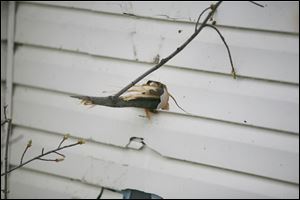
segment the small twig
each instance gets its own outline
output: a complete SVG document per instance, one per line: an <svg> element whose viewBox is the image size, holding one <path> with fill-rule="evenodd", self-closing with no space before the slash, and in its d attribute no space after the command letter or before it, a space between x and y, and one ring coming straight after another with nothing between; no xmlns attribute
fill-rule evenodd
<svg viewBox="0 0 300 200"><path fill-rule="evenodd" d="M5 166L5 175L4 192L4 198L7 199L8 189L8 176L7 172L9 171L8 156L9 140L11 134L12 126L11 120L9 118L8 122L8 126L6 140L5 156L4 160Z"/></svg>
<svg viewBox="0 0 300 200"><path fill-rule="evenodd" d="M202 16L207 10L211 9L211 5L210 7L208 7L202 11L198 18L196 23L195 26L195 33L197 31L198 25Z"/></svg>
<svg viewBox="0 0 300 200"><path fill-rule="evenodd" d="M8 158L8 154L9 142L12 129L12 120L7 118L7 109L8 105L7 105L5 106L4 107L4 113L5 123L3 125L6 123L8 124L7 131L6 139L5 150L4 165L5 169L4 188L4 198L7 199L8 189L8 177L7 173L9 170ZM2 123L1 124L2 126Z"/></svg>
<svg viewBox="0 0 300 200"><path fill-rule="evenodd" d="M1 121L1 126L2 126L8 122L8 120L5 120Z"/></svg>
<svg viewBox="0 0 300 200"><path fill-rule="evenodd" d="M64 158L50 159L38 158L38 160L46 161L50 161L53 162L54 161L55 162L59 162L64 160Z"/></svg>
<svg viewBox="0 0 300 200"><path fill-rule="evenodd" d="M180 106L178 104L175 98L169 93L169 95L173 100L179 109L180 109L187 114L191 114L186 111Z"/></svg>
<svg viewBox="0 0 300 200"><path fill-rule="evenodd" d="M5 120L1 121L1 126L2 126L7 123L8 123L9 119L7 117L7 109L8 105L7 105L3 106L3 108L4 112L3 110L4 114L4 119Z"/></svg>
<svg viewBox="0 0 300 200"><path fill-rule="evenodd" d="M61 142L59 143L58 148L60 148L63 142L69 138L70 134L65 134Z"/></svg>
<svg viewBox="0 0 300 200"><path fill-rule="evenodd" d="M78 140L77 142L72 144L63 146L49 151L45 153L44 152L42 149L42 154L39 155L19 165L1 174L1 176L6 176L13 171L24 166L25 165L35 160L52 161L58 162L63 160L63 158L53 159L47 159L41 158L52 153L57 153L57 151L59 151L63 149L72 147L78 145L84 144L84 140Z"/></svg>
<svg viewBox="0 0 300 200"><path fill-rule="evenodd" d="M263 5L253 1L249 1L249 2L263 8L265 7Z"/></svg>
<svg viewBox="0 0 300 200"><path fill-rule="evenodd" d="M62 144L65 140L65 138L63 138L61 142L59 144L57 148L60 148Z"/></svg>
<svg viewBox="0 0 300 200"><path fill-rule="evenodd" d="M21 165L23 163L23 159L25 154L27 151L32 145L32 140L30 140L27 145L23 153L21 158L20 163Z"/></svg>
<svg viewBox="0 0 300 200"><path fill-rule="evenodd" d="M28 147L26 147L23 153L21 158L20 163L21 165L23 163L23 159L25 154L28 149Z"/></svg>
<svg viewBox="0 0 300 200"><path fill-rule="evenodd" d="M156 65L141 75L133 81L126 86L113 96L109 97L113 100L111 101L116 101L120 95L121 95L141 80L151 73L158 69L165 64L171 59L175 56L185 48L201 31L204 28L208 21L215 12L219 6L222 2L223 1L220 1L215 4L211 6L211 10L197 31L196 31L188 38L186 42L185 42L172 53L167 57L163 59Z"/></svg>
<svg viewBox="0 0 300 200"><path fill-rule="evenodd" d="M234 79L236 79L237 76L235 70L233 63L232 57L231 54L229 47L226 42L225 39L221 33L215 26L208 24L207 24L203 27L209 27L215 30L219 35L223 42L226 47L228 54L232 70L231 73Z"/></svg>
<svg viewBox="0 0 300 200"><path fill-rule="evenodd" d="M97 199L101 199L102 196L105 188L103 187L102 186L100 193L97 198Z"/></svg>
<svg viewBox="0 0 300 200"><path fill-rule="evenodd" d="M6 105L2 108L4 108L4 119L7 120L7 111L8 105Z"/></svg>
<svg viewBox="0 0 300 200"><path fill-rule="evenodd" d="M53 152L56 154L64 158L65 158L65 155L57 152Z"/></svg>

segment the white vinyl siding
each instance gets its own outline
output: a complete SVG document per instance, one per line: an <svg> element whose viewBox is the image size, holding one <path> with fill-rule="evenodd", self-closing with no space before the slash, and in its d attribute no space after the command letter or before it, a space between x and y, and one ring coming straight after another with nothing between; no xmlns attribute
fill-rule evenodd
<svg viewBox="0 0 300 200"><path fill-rule="evenodd" d="M103 187L115 190L135 189L158 195L164 198L299 198L299 2L261 2L266 8L258 7L248 2L223 2L214 17L230 48L238 77L235 81L230 74L231 68L225 46L214 30L206 28L177 56L144 80L156 80L164 83L177 101L189 114L184 113L170 100L170 111L161 111L148 120L143 109L131 108L90 107L81 105L79 101L69 96L75 94L97 96L105 96L113 94L154 65L157 54L161 58L168 56L192 34L198 14L211 3L209 2L41 2L17 2L15 29L15 43L13 77L13 138L20 138L11 145L11 164L18 164L28 140L32 139L33 144L25 159L40 153L42 148L49 149L56 147L65 133L71 133L70 143L78 138L85 138L86 144L65 150L66 159L59 163L36 161L13 173L10 178L10 197L46 198L96 198ZM6 37L2 32L6 22L1 1L1 106L3 101L5 80ZM145 147L138 150L126 147L131 137L144 138ZM121 193L105 190L102 198L122 198Z"/></svg>

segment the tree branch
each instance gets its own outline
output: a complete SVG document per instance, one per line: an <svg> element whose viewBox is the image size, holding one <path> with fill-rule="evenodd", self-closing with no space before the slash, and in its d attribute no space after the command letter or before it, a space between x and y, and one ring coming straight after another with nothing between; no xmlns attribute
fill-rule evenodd
<svg viewBox="0 0 300 200"><path fill-rule="evenodd" d="M130 88L133 86L148 75L158 69L165 64L171 59L185 48L201 31L203 29L210 18L215 12L219 6L222 2L223 1L220 1L210 7L211 9L211 10L197 31L194 32L194 34L192 34L188 40L179 47L172 53L167 57L163 59L156 65L150 69L126 86L113 96L112 95L113 101L118 99L118 97L128 90Z"/></svg>
<svg viewBox="0 0 300 200"><path fill-rule="evenodd" d="M198 25L202 16L207 10L211 9L211 5L210 7L208 7L202 11L197 20L197 21L195 25L195 33L197 31L198 27Z"/></svg>
<svg viewBox="0 0 300 200"><path fill-rule="evenodd" d="M1 121L1 126L2 126L7 123L8 123L7 115L6 111L7 113L7 109L8 105L6 105L3 107L4 111L4 119L5 120Z"/></svg>
<svg viewBox="0 0 300 200"><path fill-rule="evenodd" d="M4 193L4 198L7 199L8 189L8 179L7 172L9 171L8 158L8 154L9 142L12 129L12 120L7 118L7 109L8 105L7 105L3 107L4 111L4 120L5 121L1 122L1 126L5 125L6 123L8 124L7 129L6 140L5 149L4 166L4 173L6 174L4 178L4 189L2 190Z"/></svg>
<svg viewBox="0 0 300 200"><path fill-rule="evenodd" d="M248 1L251 3L260 7L264 8L264 6L263 5L253 1Z"/></svg>
<svg viewBox="0 0 300 200"><path fill-rule="evenodd" d="M57 148L44 153L44 150L41 151L43 152L39 155L23 163L22 161L25 153L29 147L28 147L29 145L28 144L22 156L21 161L19 165L1 174L1 176L6 176L13 171L24 166L25 165L35 160L52 161L58 162L64 160L64 155L57 152L58 151L60 151L66 148L69 148L78 145L84 144L85 142L84 140L80 139L75 143L68 145L63 146L61 147L57 147ZM53 153L60 155L63 158L49 159L45 159L41 157L43 157L52 153Z"/></svg>
<svg viewBox="0 0 300 200"><path fill-rule="evenodd" d="M158 102L159 104L160 99L140 99L128 101L126 101L121 98L117 97L118 98L113 98L112 96L104 97L98 97L82 96L78 95L80 96L75 95L70 97L81 99L84 105L99 105L111 107L135 107L139 108L156 109L157 107Z"/></svg>
<svg viewBox="0 0 300 200"><path fill-rule="evenodd" d="M233 63L232 57L231 54L229 47L226 42L225 39L221 33L215 26L208 24L207 24L203 27L209 27L215 30L218 34L222 40L224 44L226 47L228 54L232 70L231 73L234 79L236 79L237 76L235 70Z"/></svg>
<svg viewBox="0 0 300 200"><path fill-rule="evenodd" d="M23 153L21 158L20 163L21 165L23 163L23 159L25 154L27 151L32 145L32 140L30 140L27 145Z"/></svg>
<svg viewBox="0 0 300 200"><path fill-rule="evenodd" d="M233 61L229 47L221 33L214 25L217 22L213 21L212 24L208 24L208 20L211 19L215 12L222 2L223 1L219 1L215 4L213 4L209 7L203 10L199 16L195 25L195 32L179 47L175 51L165 58L163 59L157 64L148 70L133 81L123 88L113 96L101 97L86 96L82 96L76 95L70 97L81 99L84 105L100 105L112 107L136 107L150 109L156 109L157 102L148 99L145 101L124 101L120 96L130 88L147 76L158 69L165 64L171 59L184 49L205 27L209 27L214 29L218 34L222 40L227 50L231 66L231 74L235 80L237 76L233 63ZM198 28L202 15L210 9L211 10L201 24L202 25ZM258 6L262 7L264 6L253 1L249 1Z"/></svg>

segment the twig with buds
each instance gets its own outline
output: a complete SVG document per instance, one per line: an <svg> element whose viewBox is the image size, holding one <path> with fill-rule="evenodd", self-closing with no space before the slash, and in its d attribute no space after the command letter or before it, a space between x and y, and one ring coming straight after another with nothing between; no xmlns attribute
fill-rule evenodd
<svg viewBox="0 0 300 200"><path fill-rule="evenodd" d="M62 147L63 142L67 140L70 136L69 134L65 134L61 142L59 143L58 147L52 150L50 150L46 152L44 152L44 147L42 150L41 154L32 158L29 160L25 162L23 162L23 160L24 156L29 148L32 147L32 140L29 140L27 145L22 155L19 165L1 174L1 176L7 175L8 174L17 169L22 167L27 164L35 160L50 161L59 162L64 160L65 156L64 154L57 152L60 151L63 149L72 147L77 145L81 145L85 143L86 142L82 139L80 139L75 143L63 146ZM47 159L42 157L53 153L58 155L61 157L54 159Z"/></svg>

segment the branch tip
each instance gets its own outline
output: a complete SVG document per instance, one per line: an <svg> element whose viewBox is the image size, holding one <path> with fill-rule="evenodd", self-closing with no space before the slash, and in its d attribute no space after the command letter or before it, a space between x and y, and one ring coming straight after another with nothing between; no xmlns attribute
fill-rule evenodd
<svg viewBox="0 0 300 200"><path fill-rule="evenodd" d="M32 145L32 140L29 140L27 146L27 148L30 148Z"/></svg>
<svg viewBox="0 0 300 200"><path fill-rule="evenodd" d="M211 4L210 7L211 10L214 10L216 8L216 4Z"/></svg>
<svg viewBox="0 0 300 200"><path fill-rule="evenodd" d="M54 162L60 162L64 160L64 158L59 158L54 160L56 161Z"/></svg>
<svg viewBox="0 0 300 200"><path fill-rule="evenodd" d="M63 138L65 140L67 140L70 136L70 134L68 133L64 135Z"/></svg>
<svg viewBox="0 0 300 200"><path fill-rule="evenodd" d="M235 80L237 78L237 74L236 74L235 70L232 70L231 74Z"/></svg>
<svg viewBox="0 0 300 200"><path fill-rule="evenodd" d="M84 139L79 139L77 143L81 145L86 143Z"/></svg>

